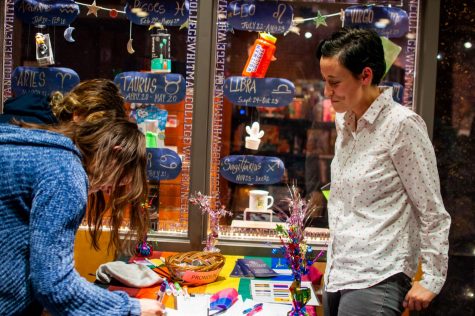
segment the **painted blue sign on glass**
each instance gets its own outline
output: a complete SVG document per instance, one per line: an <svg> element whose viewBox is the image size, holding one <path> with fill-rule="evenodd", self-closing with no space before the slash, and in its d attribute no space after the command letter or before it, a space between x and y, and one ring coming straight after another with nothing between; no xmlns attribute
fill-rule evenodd
<svg viewBox="0 0 475 316"><path fill-rule="evenodd" d="M330 3L328 2L339 4L357 4L363 2L360 0L330 0L332 1L326 0L312 0L312 2L319 3ZM384 0L384 4L388 4L401 5L401 0Z"/></svg>
<svg viewBox="0 0 475 316"><path fill-rule="evenodd" d="M280 107L289 105L293 100L295 92L295 86L291 81L281 78L254 78L248 77L234 76L226 79L224 86L224 94L234 105L249 106Z"/></svg>
<svg viewBox="0 0 475 316"><path fill-rule="evenodd" d="M290 4L277 1L259 1L246 0L242 1L231 1L228 5L227 9L228 15L228 22L231 28L239 30L243 30L261 32L268 32L274 34L281 34L286 32L290 27L292 23L293 9Z"/></svg>
<svg viewBox="0 0 475 316"><path fill-rule="evenodd" d="M182 162L180 158L177 153L167 148L147 148L147 162L146 169L147 179L152 181L169 180L177 178L181 171L182 167Z"/></svg>
<svg viewBox="0 0 475 316"><path fill-rule="evenodd" d="M189 12L189 2L186 0L178 0L172 1L168 0L128 0L125 7L126 17L133 23L139 25L151 25L155 23L160 23L165 26L181 26L187 21Z"/></svg>
<svg viewBox="0 0 475 316"><path fill-rule="evenodd" d="M241 155L230 155L232 156L227 156L221 159L220 168L220 174L226 179L231 182L241 184L272 184L280 182L285 170L283 161L276 157L242 155Z"/></svg>
<svg viewBox="0 0 475 316"><path fill-rule="evenodd" d="M186 86L185 80L183 75L171 73L165 74L134 72L124 72L116 75L114 82L118 85L122 95L129 102L152 104L172 104L180 102L184 99Z"/></svg>
<svg viewBox="0 0 475 316"><path fill-rule="evenodd" d="M403 94L404 86L397 82L390 82L386 81L381 83L380 86L387 87L392 87L393 89L393 97L394 101L399 102L397 103L402 103L403 98Z"/></svg>
<svg viewBox="0 0 475 316"><path fill-rule="evenodd" d="M403 36L408 32L409 24L407 12L402 9L394 7L374 6L352 6L345 9L344 26L349 27L368 29L374 29L380 36L384 36L390 38L398 38Z"/></svg>
<svg viewBox="0 0 475 316"><path fill-rule="evenodd" d="M14 7L15 15L22 21L27 24L50 26L66 26L72 23L78 15L80 11L78 5L72 0L20 0L15 2Z"/></svg>
<svg viewBox="0 0 475 316"><path fill-rule="evenodd" d="M80 82L79 76L74 70L66 68L52 67L48 68L44 67L36 67L18 66L13 72L11 81L13 93L17 96L24 94L34 94L48 96L55 91L59 91L63 93L69 91Z"/></svg>

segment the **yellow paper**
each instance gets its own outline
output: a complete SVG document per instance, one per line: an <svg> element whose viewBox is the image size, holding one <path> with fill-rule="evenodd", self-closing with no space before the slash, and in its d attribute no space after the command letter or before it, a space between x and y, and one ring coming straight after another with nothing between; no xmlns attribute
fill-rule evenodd
<svg viewBox="0 0 475 316"><path fill-rule="evenodd" d="M383 76L384 77L387 73L397 58L402 49L402 48L391 41L387 38L385 37L381 37L384 53L386 65L386 70Z"/></svg>

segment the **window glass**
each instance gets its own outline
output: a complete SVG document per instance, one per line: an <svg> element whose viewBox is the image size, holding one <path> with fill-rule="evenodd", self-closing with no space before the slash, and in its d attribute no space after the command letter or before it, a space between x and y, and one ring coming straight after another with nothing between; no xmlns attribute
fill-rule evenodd
<svg viewBox="0 0 475 316"><path fill-rule="evenodd" d="M318 62L315 54L318 43L343 26L342 15L346 20L345 25L358 25L375 29L389 38L389 46L401 49L384 80L386 85L394 85L394 97L405 106L412 108L418 12L418 1L380 1L378 6L368 6L366 1L242 1L221 1L218 6L217 42L213 116L211 191L218 202L234 213L222 221L221 239L255 241L275 241L275 223L282 221L282 214L288 214L289 186L295 184L314 211L309 219L307 233L311 244L324 244L328 238L326 200L322 187L331 182L330 165L333 157L336 134L334 123L335 115L330 101L323 97L323 85ZM254 71L253 58L264 58L267 50L264 43L261 53L256 54L256 41L261 30L270 32L273 36L270 41L275 48L274 56L263 79L247 77L260 75L248 73ZM246 137L250 137L254 123L259 123L259 130L264 132L256 151L246 144ZM260 199L259 195L270 196L263 200L263 206L256 206L255 199Z"/></svg>
<svg viewBox="0 0 475 316"><path fill-rule="evenodd" d="M43 88L42 73L53 67L65 67L75 72L81 80L104 78L116 81L126 99L130 117L138 121L145 132L154 132L155 137L147 144L151 147L161 147L160 158L157 153L149 152L149 171L151 190L150 195L146 201L152 220L152 230L175 235L186 235L188 227L188 205L191 137L193 104L193 92L197 10L197 1L124 1L105 0L94 2L58 2L48 1L45 5L35 1L30 2L21 0L5 2L5 38L3 84L4 98L10 97L17 86L36 93ZM40 51L39 37L46 38L45 51ZM14 72L17 67L24 67L20 77ZM189 10L190 4L194 6L194 10ZM67 7L61 7L61 3L66 3ZM30 73L28 67L35 67Z"/></svg>
<svg viewBox="0 0 475 316"><path fill-rule="evenodd" d="M472 22L475 17L475 8L473 4L463 1L441 1L441 19L439 35L439 42L436 95L433 140L437 157L444 203L452 218L450 241L451 253L469 255L473 256L475 248L475 215L474 211L475 177L475 88L473 70L475 66L475 52L472 46L475 45L475 29Z"/></svg>

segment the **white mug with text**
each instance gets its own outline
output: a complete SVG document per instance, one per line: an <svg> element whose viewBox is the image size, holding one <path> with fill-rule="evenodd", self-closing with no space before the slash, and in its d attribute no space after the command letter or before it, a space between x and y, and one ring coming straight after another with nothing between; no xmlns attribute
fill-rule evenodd
<svg viewBox="0 0 475 316"><path fill-rule="evenodd" d="M249 209L252 211L263 211L268 209L272 206L274 202L274 198L271 196L269 196L269 192L264 190L250 190L249 193Z"/></svg>

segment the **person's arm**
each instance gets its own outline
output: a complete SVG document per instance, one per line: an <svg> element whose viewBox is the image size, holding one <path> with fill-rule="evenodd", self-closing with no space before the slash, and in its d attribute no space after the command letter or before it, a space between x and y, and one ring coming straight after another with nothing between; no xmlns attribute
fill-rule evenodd
<svg viewBox="0 0 475 316"><path fill-rule="evenodd" d="M35 296L52 314L69 315L140 315L140 308L139 301L131 298L124 292L111 292L93 285L79 275L74 267L74 248L75 234L84 214L87 197L87 181L79 161L70 161L52 166L46 176L38 183L32 203L32 208L30 216L30 278Z"/></svg>
<svg viewBox="0 0 475 316"><path fill-rule="evenodd" d="M450 217L444 206L440 191L440 185L434 149L428 136L426 126L422 118L414 114L404 119L395 135L391 154L393 161L407 193L416 211L420 227L421 257L422 269L424 273L422 280L413 287L418 293L426 289L433 295L423 295L425 301L430 296L430 300L439 293L446 279L448 260L448 236L450 224Z"/></svg>

